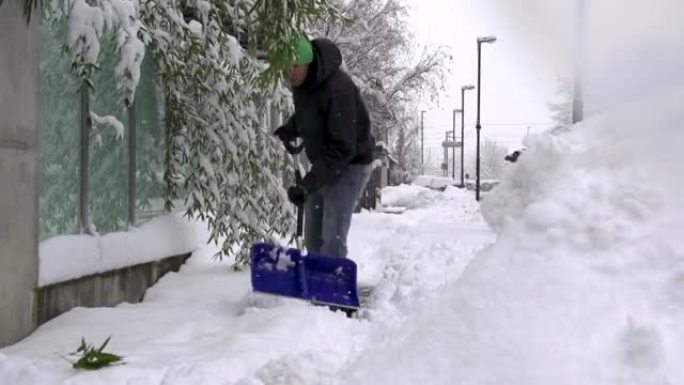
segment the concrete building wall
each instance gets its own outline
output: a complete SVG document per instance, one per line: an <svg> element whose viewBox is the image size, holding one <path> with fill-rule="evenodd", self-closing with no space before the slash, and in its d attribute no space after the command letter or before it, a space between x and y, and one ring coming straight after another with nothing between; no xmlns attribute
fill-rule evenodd
<svg viewBox="0 0 684 385"><path fill-rule="evenodd" d="M37 282L38 262L38 134L39 39L38 18L35 14L29 26L22 14L23 0L5 0L0 7L0 112L0 346L8 345L26 336L34 327L34 291Z"/></svg>

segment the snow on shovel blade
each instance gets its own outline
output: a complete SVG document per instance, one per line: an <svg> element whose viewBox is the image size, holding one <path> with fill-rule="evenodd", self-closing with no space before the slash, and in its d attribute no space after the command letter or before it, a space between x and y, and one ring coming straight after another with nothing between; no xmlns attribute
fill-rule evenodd
<svg viewBox="0 0 684 385"><path fill-rule="evenodd" d="M352 260L318 255L312 255L302 256L300 251L296 249L285 249L268 244L255 244L252 248L251 273L253 290L278 295L298 298L311 301L315 303L355 309L359 307L359 300L357 290L357 266Z"/></svg>
<svg viewBox="0 0 684 385"><path fill-rule="evenodd" d="M269 244L255 244L252 248L251 271L251 278L253 290L256 291L291 297L303 298L301 289L300 278L301 255L299 250L293 249L286 250Z"/></svg>

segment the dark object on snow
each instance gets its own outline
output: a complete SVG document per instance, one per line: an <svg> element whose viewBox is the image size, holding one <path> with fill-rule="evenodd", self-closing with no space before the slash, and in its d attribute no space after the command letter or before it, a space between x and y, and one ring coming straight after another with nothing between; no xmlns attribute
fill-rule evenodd
<svg viewBox="0 0 684 385"><path fill-rule="evenodd" d="M517 150L510 154L505 157L505 160L512 163L515 163L524 150Z"/></svg>

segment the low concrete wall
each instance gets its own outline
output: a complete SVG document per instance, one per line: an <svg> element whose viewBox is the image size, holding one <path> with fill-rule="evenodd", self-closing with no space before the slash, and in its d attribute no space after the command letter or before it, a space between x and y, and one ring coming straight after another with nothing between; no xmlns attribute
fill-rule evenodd
<svg viewBox="0 0 684 385"><path fill-rule="evenodd" d="M166 258L160 261L141 264L134 266L46 286L37 289L37 311L38 323L41 324L75 307L110 307L124 302L137 303L143 299L146 290L153 285L165 274L171 271L177 271L192 254L187 254Z"/></svg>

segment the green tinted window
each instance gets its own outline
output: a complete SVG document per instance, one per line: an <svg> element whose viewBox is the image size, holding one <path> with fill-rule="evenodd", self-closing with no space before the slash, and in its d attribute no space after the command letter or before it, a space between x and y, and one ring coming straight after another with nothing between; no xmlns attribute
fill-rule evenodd
<svg viewBox="0 0 684 385"><path fill-rule="evenodd" d="M126 229L127 223L127 173L128 169L127 144L127 138L117 136L117 130L111 124L103 124L93 121L93 130L91 134L91 156L90 165L91 187L91 209L92 219L97 231L102 233ZM117 88L114 69L117 64L118 57L114 34L108 33L101 39L100 68L94 72L92 79L94 88L90 93L90 110L101 117L113 116L126 128L128 114L120 92Z"/></svg>
<svg viewBox="0 0 684 385"><path fill-rule="evenodd" d="M65 38L65 23L55 24L45 22L41 24L40 97L40 191L39 206L40 240L45 239L55 235L73 233L78 230L79 131L79 84L71 72L71 63L63 45Z"/></svg>
<svg viewBox="0 0 684 385"><path fill-rule="evenodd" d="M147 52L142 64L140 81L136 91L135 104L136 146L136 208L138 221L161 213L164 207L163 182L165 137L161 120L160 101L155 81L155 68L151 53Z"/></svg>

